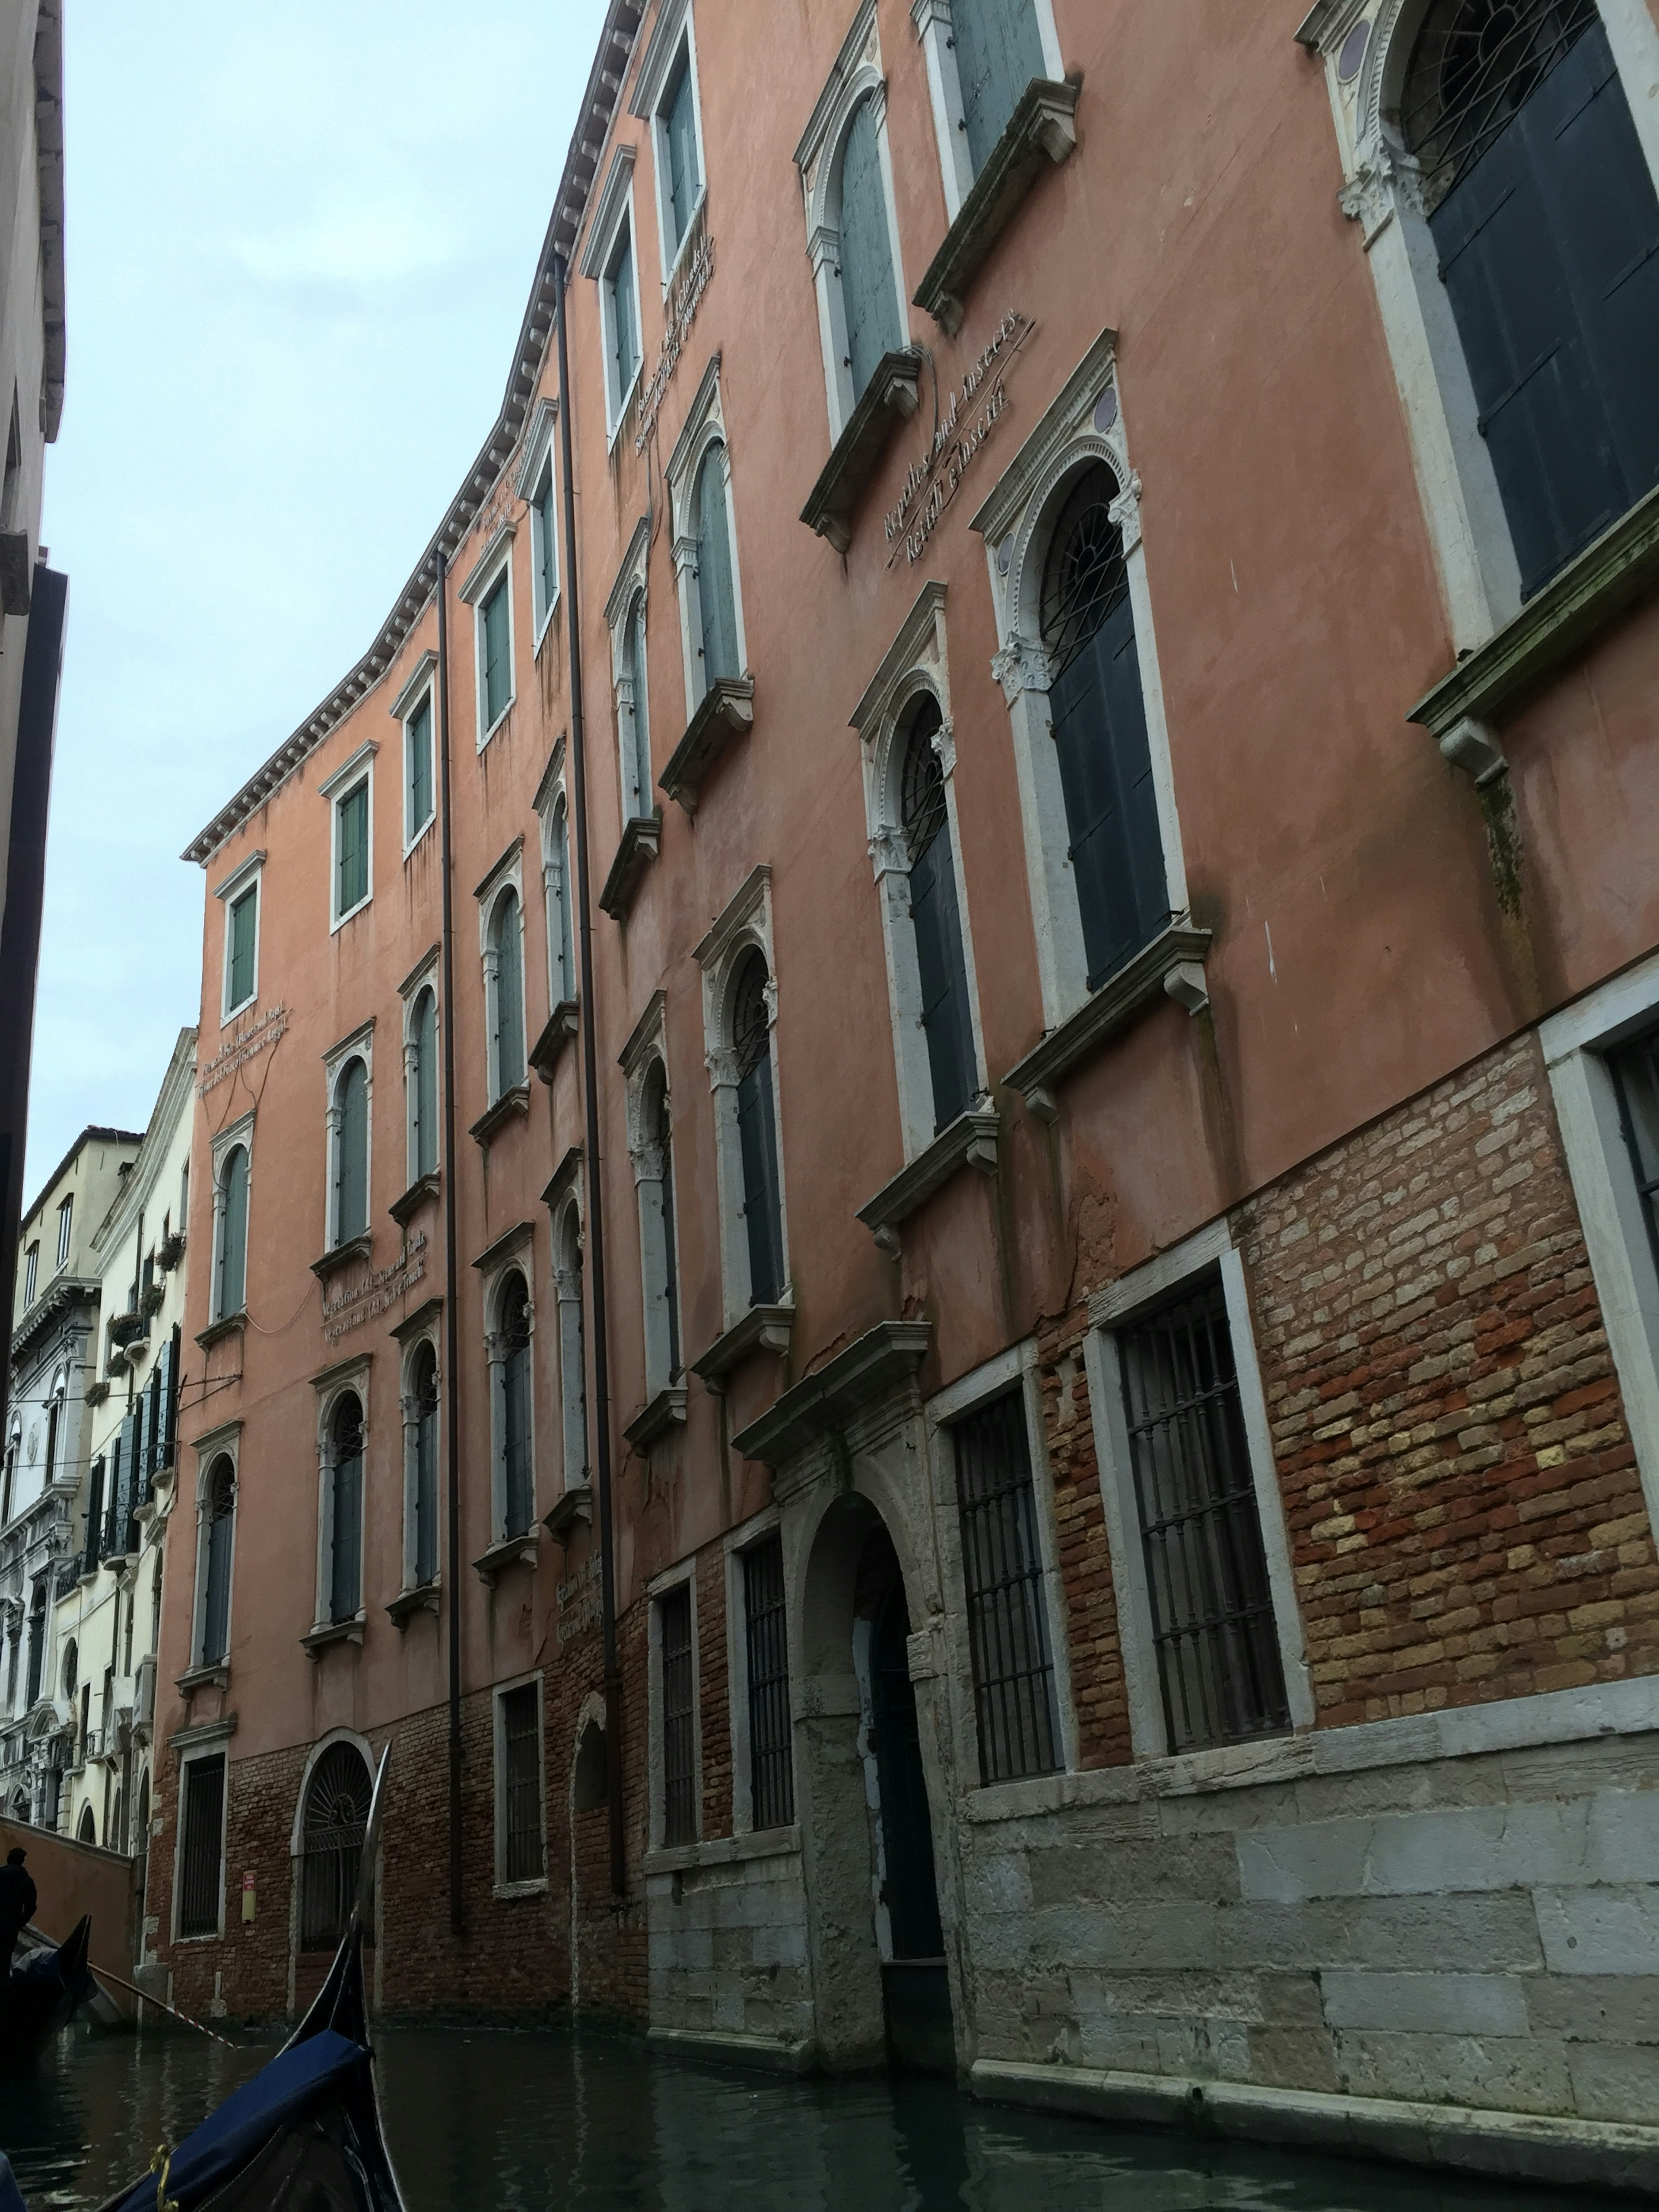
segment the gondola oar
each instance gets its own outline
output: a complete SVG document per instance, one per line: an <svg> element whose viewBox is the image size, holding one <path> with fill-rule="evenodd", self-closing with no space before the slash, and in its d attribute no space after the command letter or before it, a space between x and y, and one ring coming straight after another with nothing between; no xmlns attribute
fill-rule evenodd
<svg viewBox="0 0 1659 2212"><path fill-rule="evenodd" d="M239 2048L231 2039L222 2035L182 2010L161 2000L108 1970L88 1961L89 1970L98 1980L112 1984L142 2000L145 2004L151 2005L227 2047Z"/></svg>

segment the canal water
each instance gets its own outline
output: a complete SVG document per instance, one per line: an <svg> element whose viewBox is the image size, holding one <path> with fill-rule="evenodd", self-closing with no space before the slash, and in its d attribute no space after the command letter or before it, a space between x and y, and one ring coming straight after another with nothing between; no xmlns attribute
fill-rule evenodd
<svg viewBox="0 0 1659 2212"><path fill-rule="evenodd" d="M1608 2198L1442 2182L1419 2172L1110 2130L1093 2124L980 2106L943 2082L870 2077L847 2082L798 2081L694 2067L655 2057L637 2043L592 2033L459 2029L386 2030L377 2042L386 2134L411 2212L1605 2212ZM146 2168L158 2143L175 2144L275 2046L222 2047L179 2035L102 2036L68 2030L30 2077L0 2083L0 2142L12 2160L32 2212L86 2212Z"/></svg>

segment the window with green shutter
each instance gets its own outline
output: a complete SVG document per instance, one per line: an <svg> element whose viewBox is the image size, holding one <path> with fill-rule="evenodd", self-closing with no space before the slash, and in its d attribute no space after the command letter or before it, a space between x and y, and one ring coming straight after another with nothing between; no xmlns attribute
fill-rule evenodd
<svg viewBox="0 0 1659 2212"><path fill-rule="evenodd" d="M697 568L701 617L704 689L720 678L739 677L732 562L726 495L724 446L712 444L700 467L696 491Z"/></svg>
<svg viewBox="0 0 1659 2212"><path fill-rule="evenodd" d="M495 957L492 1027L494 1097L500 1097L525 1080L526 1069L521 929L518 896L509 889L499 897L491 922L491 945Z"/></svg>
<svg viewBox="0 0 1659 2212"><path fill-rule="evenodd" d="M336 919L347 915L368 898L369 891L369 799L367 779L337 800L336 812Z"/></svg>
<svg viewBox="0 0 1659 2212"><path fill-rule="evenodd" d="M479 629L483 662L483 698L486 732L494 727L510 703L513 695L510 659L510 570L505 569L483 601L480 611Z"/></svg>
<svg viewBox="0 0 1659 2212"><path fill-rule="evenodd" d="M884 355L902 344L872 100L866 98L857 107L844 139L842 158L839 264L854 403L862 395Z"/></svg>
<svg viewBox="0 0 1659 2212"><path fill-rule="evenodd" d="M335 1243L344 1243L362 1234L368 1226L368 1120L367 1067L362 1060L354 1056L346 1065L336 1084L334 1141Z"/></svg>
<svg viewBox="0 0 1659 2212"><path fill-rule="evenodd" d="M241 894L231 905L228 922L229 942L226 1012L232 1012L249 1002L255 994L255 963L258 896L257 884Z"/></svg>
<svg viewBox="0 0 1659 2212"><path fill-rule="evenodd" d="M245 1303L249 1170L247 1150L239 1144L231 1150L220 1173L218 1216L219 1242L215 1319L222 1319L242 1310Z"/></svg>
<svg viewBox="0 0 1659 2212"><path fill-rule="evenodd" d="M951 21L969 157L975 177L981 173L1028 83L1046 75L1041 36L1033 0L951 0Z"/></svg>
<svg viewBox="0 0 1659 2212"><path fill-rule="evenodd" d="M689 46L683 48L673 78L660 112L668 168L668 194L671 226L670 252L677 252L686 234L701 189Z"/></svg>
<svg viewBox="0 0 1659 2212"><path fill-rule="evenodd" d="M434 815L433 726L431 693L428 693L405 723L406 807L405 842L411 844Z"/></svg>
<svg viewBox="0 0 1659 2212"><path fill-rule="evenodd" d="M631 228L623 223L605 282L609 347L610 399L613 422L619 416L639 366L640 356Z"/></svg>
<svg viewBox="0 0 1659 2212"><path fill-rule="evenodd" d="M413 1063L410 1092L412 1182L436 1171L438 1162L437 1037L434 994L428 989L420 993L410 1034Z"/></svg>
<svg viewBox="0 0 1659 2212"><path fill-rule="evenodd" d="M536 592L536 612L538 629L545 623L557 594L556 517L552 460L550 453L532 501Z"/></svg>

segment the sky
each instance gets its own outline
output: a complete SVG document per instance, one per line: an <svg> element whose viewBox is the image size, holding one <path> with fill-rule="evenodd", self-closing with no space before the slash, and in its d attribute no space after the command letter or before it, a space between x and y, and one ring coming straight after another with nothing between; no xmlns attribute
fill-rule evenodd
<svg viewBox="0 0 1659 2212"><path fill-rule="evenodd" d="M65 11L67 396L60 438L48 451L42 541L71 582L54 767L24 1202L88 1123L144 1127L180 1028L198 1018L204 876L177 856L219 806L317 705L371 641L494 420L605 9L597 0L76 0Z"/></svg>

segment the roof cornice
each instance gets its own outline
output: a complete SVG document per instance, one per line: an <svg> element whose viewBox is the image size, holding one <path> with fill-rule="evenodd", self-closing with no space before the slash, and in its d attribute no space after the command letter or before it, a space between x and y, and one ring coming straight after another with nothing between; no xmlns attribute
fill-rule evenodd
<svg viewBox="0 0 1659 2212"><path fill-rule="evenodd" d="M645 0L611 0L516 343L501 407L484 443L372 645L345 677L185 848L181 858L203 866L298 769L335 727L374 690L388 672L436 588L441 559L447 563L467 535L517 447L528 418L553 327L556 258L568 263L615 116L644 11Z"/></svg>

